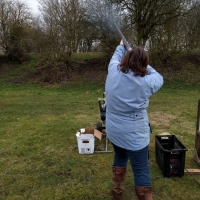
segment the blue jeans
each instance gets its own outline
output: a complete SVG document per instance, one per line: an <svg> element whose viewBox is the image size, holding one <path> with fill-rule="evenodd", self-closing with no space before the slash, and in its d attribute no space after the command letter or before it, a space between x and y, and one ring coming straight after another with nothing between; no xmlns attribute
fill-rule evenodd
<svg viewBox="0 0 200 200"><path fill-rule="evenodd" d="M134 182L135 186L150 186L151 184L149 171L148 160L148 146L142 149L137 151L127 150L112 144L114 148L115 155L114 156L114 161L113 166L126 167L127 167L127 163L130 158L130 161L132 169L134 176Z"/></svg>

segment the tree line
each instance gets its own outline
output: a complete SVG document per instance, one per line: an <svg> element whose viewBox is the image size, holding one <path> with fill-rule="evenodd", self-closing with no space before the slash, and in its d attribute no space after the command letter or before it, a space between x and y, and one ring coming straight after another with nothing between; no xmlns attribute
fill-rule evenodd
<svg viewBox="0 0 200 200"><path fill-rule="evenodd" d="M115 46L120 39L113 25L115 21L120 28L131 45L140 45L152 52L185 51L194 51L199 50L200 44L200 0L40 0L39 14L33 14L28 6L24 1L16 0L0 0L0 44L4 51L10 60L18 60L22 62L30 52L35 52L55 58L59 58L63 56L69 57L75 52L81 52L100 51L109 56Z"/></svg>

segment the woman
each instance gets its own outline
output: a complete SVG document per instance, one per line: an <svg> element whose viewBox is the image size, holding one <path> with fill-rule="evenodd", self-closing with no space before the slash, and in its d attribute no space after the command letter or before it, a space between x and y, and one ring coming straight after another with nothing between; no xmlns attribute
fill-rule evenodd
<svg viewBox="0 0 200 200"><path fill-rule="evenodd" d="M130 51L126 52L126 50L122 40L116 49L110 61L108 68L108 73L106 81L106 130L108 138L112 142L115 154L114 153L113 172L113 179L114 185L112 190L113 198L115 200L122 200L122 192L124 188L124 181L128 159L130 159L130 161L134 177L135 192L139 200L152 200L151 184L149 172L148 159L148 147L150 139L150 130L148 117L146 109L149 104L149 98L160 89L163 84L163 77L154 69L148 65L149 59L148 54L140 47L135 47Z"/></svg>

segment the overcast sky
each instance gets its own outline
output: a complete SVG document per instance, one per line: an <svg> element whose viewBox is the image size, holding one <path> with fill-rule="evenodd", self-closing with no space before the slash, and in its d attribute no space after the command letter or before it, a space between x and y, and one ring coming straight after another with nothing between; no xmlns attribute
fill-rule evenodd
<svg viewBox="0 0 200 200"><path fill-rule="evenodd" d="M29 6L34 13L35 13L39 12L38 5L39 7L39 2L38 4L37 0L23 0L23 2Z"/></svg>

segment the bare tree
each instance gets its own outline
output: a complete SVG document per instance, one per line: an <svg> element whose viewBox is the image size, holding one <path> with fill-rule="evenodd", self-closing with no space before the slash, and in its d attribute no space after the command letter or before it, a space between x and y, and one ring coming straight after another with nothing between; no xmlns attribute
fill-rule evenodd
<svg viewBox="0 0 200 200"><path fill-rule="evenodd" d="M21 61L21 60L28 51L28 31L31 27L32 17L27 6L19 1L15 1L15 2L8 0L1 0L0 3L0 10L1 8L0 17L0 36L1 44L4 49L6 54L8 54L11 59L16 59Z"/></svg>
<svg viewBox="0 0 200 200"><path fill-rule="evenodd" d="M172 19L168 20L167 23L162 24L156 27L150 34L150 38L149 43L151 47L151 50L158 51L170 51L168 50L176 51L180 51L198 49L200 44L199 35L200 28L199 21L199 5L193 1L189 3L182 8L182 11L184 14Z"/></svg>
<svg viewBox="0 0 200 200"><path fill-rule="evenodd" d="M99 41L101 45L98 46L100 46L100 50L104 53L105 59L108 62L113 51L119 41L119 37L117 41L117 34L115 31L114 22L119 23L119 22L121 18L120 14L120 10L118 6L118 4L114 4L109 0L85 0L85 7L87 11L86 13L87 15L87 19L89 23L91 30L94 34L93 40L95 41Z"/></svg>
<svg viewBox="0 0 200 200"><path fill-rule="evenodd" d="M61 1L61 12L60 19L61 25L63 32L66 44L69 52L76 52L78 48L78 46L81 40L84 36L84 30L86 25L87 25L85 17L85 11L83 7L81 5L79 1L80 0L72 0L64 1L65 0Z"/></svg>
<svg viewBox="0 0 200 200"><path fill-rule="evenodd" d="M195 49L199 50L200 48L200 1L196 0L194 1L192 1L191 4L192 4L188 11L188 18L187 16L184 20L185 27L184 31L185 35L185 42L184 49L191 50L195 50Z"/></svg>
<svg viewBox="0 0 200 200"><path fill-rule="evenodd" d="M122 8L128 11L127 14L126 19L128 24L133 28L134 28L137 34L137 45L140 45L145 46L146 42L149 38L151 33L155 31L156 27L160 26L167 23L172 19L176 18L182 14L183 14L182 9L186 2L185 0L133 0L135 1L129 0L118 0L114 1L111 2L113 2L120 3Z"/></svg>
<svg viewBox="0 0 200 200"><path fill-rule="evenodd" d="M97 30L98 32L97 37L98 39L102 39L106 36L110 36L109 35L113 36L114 30L113 22L114 23L118 23L122 18L122 14L120 11L119 5L118 4L114 4L109 0L85 0L85 5L87 12L87 18L93 28L93 30Z"/></svg>
<svg viewBox="0 0 200 200"><path fill-rule="evenodd" d="M0 16L0 33L1 45L3 48L5 52L8 48L10 27L9 26L12 20L10 15L10 11L12 8L12 3L11 1L1 0L0 3L0 11L1 9Z"/></svg>
<svg viewBox="0 0 200 200"><path fill-rule="evenodd" d="M41 6L41 11L43 19L43 26L49 42L47 48L50 52L54 52L56 55L61 53L66 52L70 55L72 53L77 51L78 47L83 36L83 32L86 21L85 18L84 10L80 4L79 0L43 0L40 2Z"/></svg>

